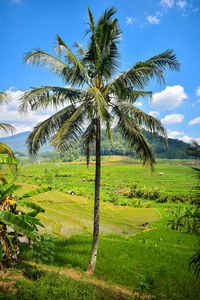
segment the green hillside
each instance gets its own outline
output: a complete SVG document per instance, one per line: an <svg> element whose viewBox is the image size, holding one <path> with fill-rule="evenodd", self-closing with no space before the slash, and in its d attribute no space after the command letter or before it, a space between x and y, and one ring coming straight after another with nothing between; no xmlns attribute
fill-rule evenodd
<svg viewBox="0 0 200 300"><path fill-rule="evenodd" d="M166 146L165 139L158 137L154 137L148 132L144 130L144 134L152 145L157 158L180 159L189 158L186 153L188 144L176 139L168 139L168 149ZM105 131L102 132L101 154L105 156L106 155L120 155L137 157L135 152L122 137L117 127L113 131L113 138L112 142L109 142ZM27 148L25 142L30 132L24 132L19 134L4 138L0 138L0 141L9 145L13 151L25 154L27 154ZM79 143L74 146L74 148L66 153L61 154L62 158L67 161L72 160L76 158L81 155L85 154L81 143ZM52 152L53 150L48 144L41 148L41 152ZM94 154L94 148L91 153Z"/></svg>

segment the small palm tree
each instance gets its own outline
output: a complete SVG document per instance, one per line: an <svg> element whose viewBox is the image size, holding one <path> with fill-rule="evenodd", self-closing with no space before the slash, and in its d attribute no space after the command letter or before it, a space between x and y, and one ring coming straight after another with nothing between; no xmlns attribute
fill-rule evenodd
<svg viewBox="0 0 200 300"><path fill-rule="evenodd" d="M0 142L0 164L6 164L12 167L13 165L15 166L14 169L16 169L16 165L18 164L18 160L16 159L14 154L8 145L4 144L5 143ZM5 123L0 122L0 131L2 131L8 134L9 133L13 133L15 129L12 125ZM0 105L4 104L2 103L7 103L8 97L8 96L6 93L0 92ZM1 172L0 173L0 179L3 184L7 183L7 181Z"/></svg>
<svg viewBox="0 0 200 300"><path fill-rule="evenodd" d="M0 130L5 132L6 133L13 133L14 131L14 127L12 125L5 123L0 123ZM6 93L2 92L0 92L0 105L4 104L2 103L7 103L8 97L8 95Z"/></svg>
<svg viewBox="0 0 200 300"><path fill-rule="evenodd" d="M118 44L121 38L121 30L117 19L112 17L116 12L115 8L107 9L96 23L93 16L88 7L89 20L86 33L89 37L87 49L83 49L80 44L76 43L77 52L76 56L57 34L56 39L56 45L54 49L58 56L53 56L39 49L26 53L24 58L26 63L34 65L39 65L47 68L61 77L66 85L72 87L59 87L47 86L39 88L32 88L22 95L20 107L21 112L27 112L30 106L31 110L45 109L49 106L57 107L63 105L62 109L46 120L36 125L27 140L28 147L30 154L34 155L44 143L50 140L50 144L58 150L67 150L78 140L82 140L87 156L87 164L89 164L91 147L94 143L96 147L95 199L94 210L94 218L93 241L91 254L87 272L91 274L94 272L97 254L99 230L99 204L100 194L101 150L101 128L104 127L110 140L112 139L111 128L112 122L115 121L123 136L140 155L144 165L152 169L155 162L155 158L151 146L143 134L142 128L148 129L153 134L158 133L166 138L166 132L160 121L139 109L134 105L139 97L151 96L151 92L142 91L152 78L165 82L163 73L166 69L179 70L179 64L172 50L168 50L143 62L137 62L127 71L119 73L119 53Z"/></svg>

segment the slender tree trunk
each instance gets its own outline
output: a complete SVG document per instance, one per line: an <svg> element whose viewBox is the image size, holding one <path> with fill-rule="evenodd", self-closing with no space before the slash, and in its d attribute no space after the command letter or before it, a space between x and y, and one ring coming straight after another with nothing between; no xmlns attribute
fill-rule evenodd
<svg viewBox="0 0 200 300"><path fill-rule="evenodd" d="M95 269L97 254L98 247L99 231L99 217L100 189L100 182L101 162L100 150L101 148L101 129L100 120L98 117L96 124L96 164L95 185L95 193L94 214L94 221L93 234L93 238L92 249L89 263L86 272L88 274L93 274Z"/></svg>

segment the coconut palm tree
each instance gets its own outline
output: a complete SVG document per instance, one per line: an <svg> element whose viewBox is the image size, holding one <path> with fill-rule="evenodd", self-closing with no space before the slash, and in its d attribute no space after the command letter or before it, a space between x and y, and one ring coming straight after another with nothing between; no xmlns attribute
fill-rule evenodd
<svg viewBox="0 0 200 300"><path fill-rule="evenodd" d="M2 123L1 121L0 126L0 130L5 132L6 133L13 133L14 129L15 128L11 125L6 123ZM7 103L8 97L8 95L6 93L2 92L0 92L0 105L4 104L2 103Z"/></svg>
<svg viewBox="0 0 200 300"><path fill-rule="evenodd" d="M0 142L0 164L7 164L12 167L13 165L15 166L14 169L16 169L16 165L18 164L18 160L16 159L14 154L8 145L4 144L5 143ZM0 132L11 133L13 133L15 129L12 125L5 123L0 122ZM6 93L2 92L0 92L0 105L4 104L2 103L7 103L8 97L8 96ZM0 179L4 185L7 181L1 172L0 173Z"/></svg>
<svg viewBox="0 0 200 300"><path fill-rule="evenodd" d="M104 126L110 141L112 137L111 126L114 120L123 136L140 155L144 165L152 169L156 161L151 146L142 133L142 128L148 129L153 134L158 133L166 138L166 131L159 120L145 113L134 105L139 97L151 96L151 92L143 91L151 79L155 78L160 82L164 82L164 71L168 69L173 70L179 70L179 64L172 50L168 50L143 62L137 62L127 71L119 72L119 62L120 58L118 44L121 39L121 30L117 18L112 17L117 11L113 8L107 9L96 22L88 7L88 28L84 36L89 36L87 48L83 49L79 43L74 44L77 50L75 55L59 36L56 36L56 44L54 51L57 55L53 56L39 49L26 53L24 57L25 63L45 67L63 79L65 87L46 86L38 88L32 88L23 94L21 98L20 111L27 112L29 108L33 111L40 108L45 109L49 106L57 108L63 106L53 116L35 126L27 141L29 151L32 155L36 154L41 146L48 141L57 150L67 150L78 140L82 140L86 153L88 165L90 159L91 147L94 143L96 147L95 199L94 213L93 244L87 273L93 274L97 255L99 229L99 210L100 188L101 156L101 130Z"/></svg>

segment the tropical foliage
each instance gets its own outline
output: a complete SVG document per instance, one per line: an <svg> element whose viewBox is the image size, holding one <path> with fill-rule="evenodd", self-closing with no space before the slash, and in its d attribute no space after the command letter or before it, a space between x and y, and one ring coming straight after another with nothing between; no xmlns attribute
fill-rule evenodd
<svg viewBox="0 0 200 300"><path fill-rule="evenodd" d="M145 113L134 105L139 97L151 97L152 93L143 90L152 79L156 79L160 82L164 82L164 73L167 69L178 70L179 64L172 50L168 50L143 62L137 62L127 71L119 72L120 56L118 46L121 39L121 30L117 18L112 18L117 11L113 8L106 10L96 23L90 10L88 8L88 28L84 34L89 37L86 50L78 43L73 44L77 51L76 56L64 42L58 34L56 38L56 44L54 51L57 57L51 55L39 49L26 53L24 59L26 63L45 67L63 79L65 87L47 86L31 89L22 95L20 110L24 112L41 108L46 109L49 105L55 108L64 107L51 117L35 126L27 141L29 152L34 155L44 143L50 140L50 144L58 150L68 150L76 141L81 140L85 149L87 158L87 165L89 165L92 144L95 144L96 154L95 193L94 226L92 252L87 272L93 274L96 261L99 231L99 209L100 187L100 171L101 161L100 157L101 141L101 128L105 127L108 138L112 140L111 124L115 121L123 136L136 151L143 161L144 165L152 169L155 163L155 159L152 148L142 132L142 127L147 129L153 134L157 133L164 137L167 137L166 131L159 120Z"/></svg>
<svg viewBox="0 0 200 300"><path fill-rule="evenodd" d="M44 226L40 223L38 218L36 218L37 214L45 211L41 207L35 204L30 202L22 201L17 202L14 197L10 196L16 187L13 183L9 183L0 186L0 269L6 266L14 266L18 258L19 254L19 245L20 239L26 239L28 238L34 240L38 239L37 234L38 229L37 226ZM31 210L27 213L24 213L23 207L27 207Z"/></svg>
<svg viewBox="0 0 200 300"><path fill-rule="evenodd" d="M175 209L170 210L169 214L170 216L170 218L168 222L168 225L171 225L171 228L177 231L180 230L180 231L184 231L198 233L200 232L200 211L198 207L194 206L195 207L179 207Z"/></svg>
<svg viewBox="0 0 200 300"><path fill-rule="evenodd" d="M16 171L16 167L18 163L18 161L15 157L14 153L12 151L9 146L4 143L0 142L0 165L3 164L9 165L14 171ZM14 129L15 128L11 125L6 123L2 123L1 121L0 126L0 131L2 131L6 133L13 133ZM0 105L4 103L7 103L8 97L6 93L0 92ZM6 184L7 182L6 178L3 175L1 171L0 173L0 179L3 184ZM14 169L13 167L14 165Z"/></svg>

